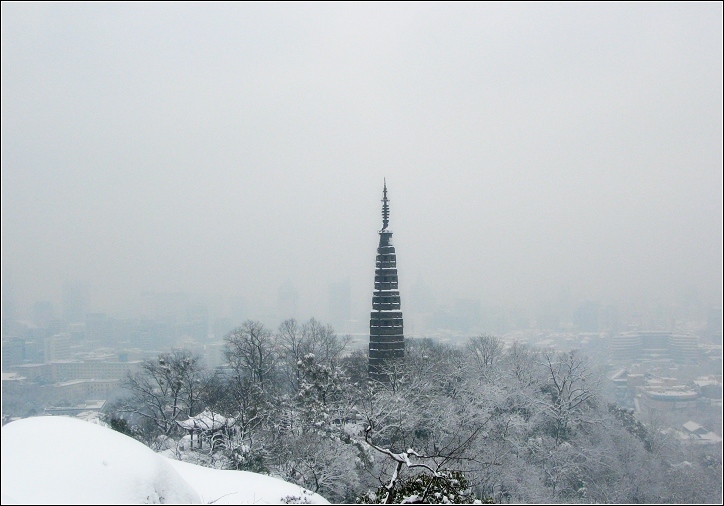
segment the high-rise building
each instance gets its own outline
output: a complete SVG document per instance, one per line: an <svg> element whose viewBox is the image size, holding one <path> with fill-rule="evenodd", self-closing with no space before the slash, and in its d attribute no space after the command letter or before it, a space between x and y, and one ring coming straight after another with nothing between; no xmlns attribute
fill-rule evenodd
<svg viewBox="0 0 724 506"><path fill-rule="evenodd" d="M53 304L49 301L46 300L42 301L36 301L33 305L33 321L39 328L48 328L53 320L54 316Z"/></svg>
<svg viewBox="0 0 724 506"><path fill-rule="evenodd" d="M400 359L404 357L404 344L403 323L397 273L395 249L391 241L392 232L388 229L389 219L389 204L385 182L383 191L382 208L383 227L379 232L380 239L377 251L375 277L370 324L369 361L369 373L371 379L383 380L386 376L384 366L394 359Z"/></svg>
<svg viewBox="0 0 724 506"><path fill-rule="evenodd" d="M328 293L329 297L328 302L328 319L338 332L343 331L348 327L351 316L351 292L349 279L330 284Z"/></svg>
<svg viewBox="0 0 724 506"><path fill-rule="evenodd" d="M87 290L84 284L77 281L70 281L63 284L63 318L69 323L78 323L84 321L86 314Z"/></svg>
<svg viewBox="0 0 724 506"><path fill-rule="evenodd" d="M71 344L70 335L66 333L52 335L45 339L44 346L44 357L45 363L62 360L66 360L71 358Z"/></svg>

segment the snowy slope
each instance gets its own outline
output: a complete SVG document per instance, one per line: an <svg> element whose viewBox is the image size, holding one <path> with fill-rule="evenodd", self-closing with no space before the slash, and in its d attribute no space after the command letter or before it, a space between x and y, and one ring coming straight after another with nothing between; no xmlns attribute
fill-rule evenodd
<svg viewBox="0 0 724 506"><path fill-rule="evenodd" d="M323 504L330 504L325 499L302 488L279 479L250 472L212 469L184 462L169 459L168 461L188 483L192 485L201 496L203 503L224 504L280 504L284 498L289 497L288 501L300 503Z"/></svg>
<svg viewBox="0 0 724 506"><path fill-rule="evenodd" d="M329 504L325 499L279 479L247 472L213 470L186 463L173 461L155 453L140 442L105 427L69 417L35 417L11 422L1 429L1 475L2 504L128 504L153 503L278 504L293 497L312 504Z"/></svg>

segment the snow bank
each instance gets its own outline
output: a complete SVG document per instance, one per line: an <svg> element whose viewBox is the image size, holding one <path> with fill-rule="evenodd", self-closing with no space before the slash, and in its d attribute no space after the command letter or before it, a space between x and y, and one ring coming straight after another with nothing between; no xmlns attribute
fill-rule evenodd
<svg viewBox="0 0 724 506"><path fill-rule="evenodd" d="M299 486L287 482L280 479L245 471L217 470L183 462L169 459L169 463L198 491L204 503L221 504L280 504L284 503L301 504L330 504L326 499Z"/></svg>
<svg viewBox="0 0 724 506"><path fill-rule="evenodd" d="M216 470L168 459L154 452L138 441L105 427L70 417L48 416L17 420L2 427L1 466L2 504L129 504L154 503L275 504L287 503L330 504L322 497L282 480L249 472Z"/></svg>
<svg viewBox="0 0 724 506"><path fill-rule="evenodd" d="M24 419L12 422L2 428L1 469L2 502L41 504L152 503L201 503L200 496L176 471L168 460L155 453L140 442L107 428L70 417L49 416Z"/></svg>

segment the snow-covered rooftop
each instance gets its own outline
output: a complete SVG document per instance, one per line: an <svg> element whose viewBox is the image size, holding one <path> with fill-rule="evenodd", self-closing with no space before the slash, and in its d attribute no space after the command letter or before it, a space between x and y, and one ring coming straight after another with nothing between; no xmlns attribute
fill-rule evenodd
<svg viewBox="0 0 724 506"><path fill-rule="evenodd" d="M702 426L695 422L690 420L683 424L683 427L690 432L696 432L697 430L702 429Z"/></svg>
<svg viewBox="0 0 724 506"><path fill-rule="evenodd" d="M27 379L15 372L2 372L2 381L21 381Z"/></svg>
<svg viewBox="0 0 724 506"><path fill-rule="evenodd" d="M207 409L201 413L186 420L178 422L179 425L185 429L189 430L194 429L215 430L234 423L234 418L227 418L217 413L214 413Z"/></svg>

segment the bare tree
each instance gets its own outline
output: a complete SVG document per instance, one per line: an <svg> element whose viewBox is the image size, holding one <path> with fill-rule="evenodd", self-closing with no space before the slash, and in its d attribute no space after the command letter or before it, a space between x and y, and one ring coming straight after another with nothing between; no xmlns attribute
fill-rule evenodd
<svg viewBox="0 0 724 506"><path fill-rule="evenodd" d="M542 390L549 394L549 399L543 405L546 413L553 422L552 434L557 444L566 439L571 429L585 421L584 412L595 405L598 382L598 378L588 367L586 361L579 351L575 350L568 353L557 353L553 351L547 351L543 353L544 365L547 372L547 380Z"/></svg>
<svg viewBox="0 0 724 506"><path fill-rule="evenodd" d="M351 339L350 336L338 337L330 325L324 325L313 318L301 325L294 319L285 320L279 327L277 337L279 353L284 362L282 369L286 380L292 391L298 391L301 379L299 365L307 355L312 354L315 358L315 362L334 369L340 362L344 351Z"/></svg>
<svg viewBox="0 0 724 506"><path fill-rule="evenodd" d="M229 365L238 378L247 378L252 382L258 384L263 391L266 387L276 364L276 344L274 336L259 322L248 320L238 328L229 333L225 338L226 346L225 354Z"/></svg>
<svg viewBox="0 0 724 506"><path fill-rule="evenodd" d="M144 361L137 371L129 373L123 387L131 391L131 397L118 411L136 414L155 428L153 432L167 436L177 432L179 419L190 417L199 407L199 402L204 394L204 389L211 377L200 364L199 357L186 350L173 350L172 352L160 354L157 358Z"/></svg>
<svg viewBox="0 0 724 506"><path fill-rule="evenodd" d="M478 336L470 338L466 346L467 352L468 350L480 369L484 369L493 365L501 357L503 350L503 345L499 339L490 335L482 334Z"/></svg>
<svg viewBox="0 0 724 506"><path fill-rule="evenodd" d="M350 336L338 337L331 325L324 325L313 318L303 325L302 330L305 352L314 354L320 363L333 367L337 365L346 347L351 340Z"/></svg>
<svg viewBox="0 0 724 506"><path fill-rule="evenodd" d="M302 328L294 318L285 320L281 323L278 329L278 337L277 341L281 356L284 361L283 372L285 379L292 391L298 390L301 378L301 372L298 364L302 359L306 352L306 348L304 336Z"/></svg>
<svg viewBox="0 0 724 506"><path fill-rule="evenodd" d="M515 341L506 354L505 358L508 369L513 375L519 387L525 388L533 386L539 380L540 374L540 358L539 360L540 351L532 349L528 346Z"/></svg>

